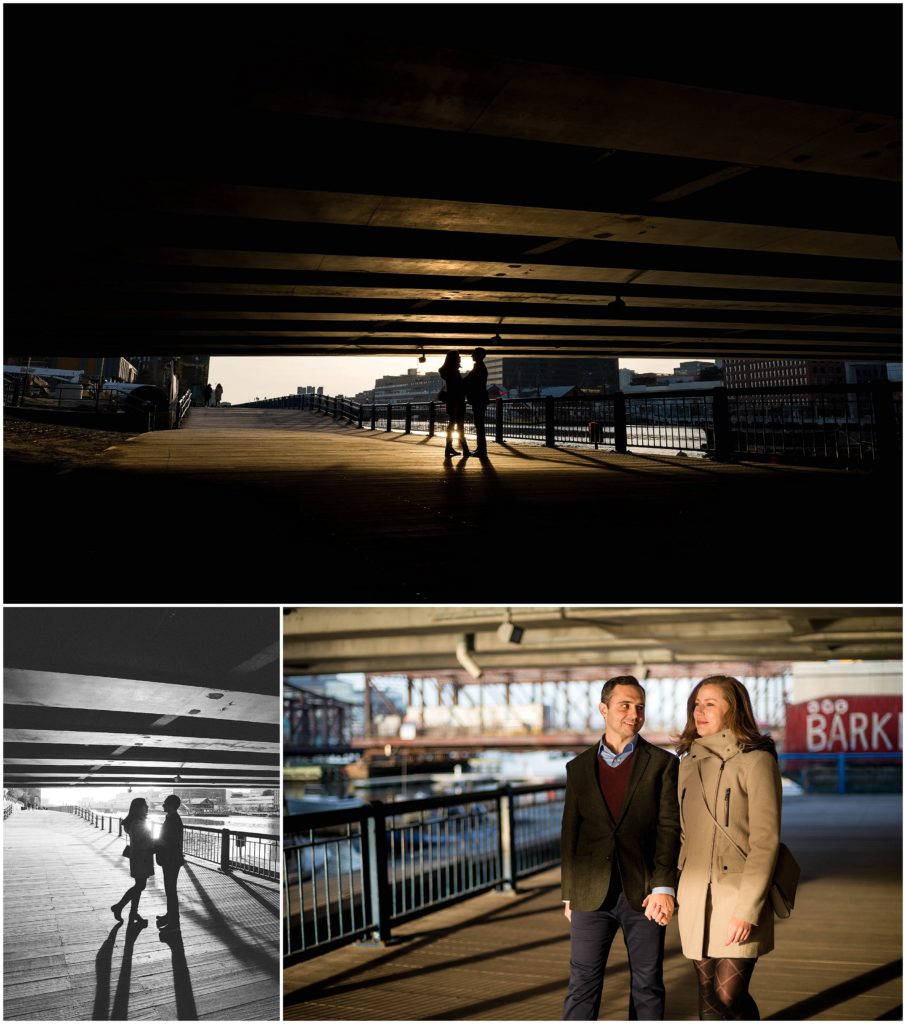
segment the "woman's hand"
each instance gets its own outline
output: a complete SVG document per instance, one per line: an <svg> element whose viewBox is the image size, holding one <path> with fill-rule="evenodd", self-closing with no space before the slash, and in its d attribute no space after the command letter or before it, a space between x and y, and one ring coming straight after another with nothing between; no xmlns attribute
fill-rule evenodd
<svg viewBox="0 0 906 1024"><path fill-rule="evenodd" d="M642 905L645 909L645 917L664 927L669 923L673 915L675 907L675 899L668 894L650 894L643 900Z"/></svg>
<svg viewBox="0 0 906 1024"><path fill-rule="evenodd" d="M571 922L571 910L570 901L566 900L568 901L564 901L564 914L567 920Z"/></svg>
<svg viewBox="0 0 906 1024"><path fill-rule="evenodd" d="M754 926L752 923L737 918L731 917L728 923L727 940L725 944L727 946L747 941Z"/></svg>

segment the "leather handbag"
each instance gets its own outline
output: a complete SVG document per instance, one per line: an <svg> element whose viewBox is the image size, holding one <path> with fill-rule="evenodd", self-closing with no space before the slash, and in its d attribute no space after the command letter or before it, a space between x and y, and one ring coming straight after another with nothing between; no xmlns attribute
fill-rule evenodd
<svg viewBox="0 0 906 1024"><path fill-rule="evenodd" d="M795 897L801 869L788 847L781 841L768 894L775 914L781 918L789 918L794 907ZM716 825L745 860L747 855L715 817L708 804L699 765L698 776L706 809Z"/></svg>
<svg viewBox="0 0 906 1024"><path fill-rule="evenodd" d="M788 918L794 906L796 892L800 875L800 867L786 844L780 843L777 860L775 866L769 894L775 914L781 918Z"/></svg>
<svg viewBox="0 0 906 1024"><path fill-rule="evenodd" d="M124 857L129 857L131 852L130 844L127 844L123 850L122 855Z"/></svg>

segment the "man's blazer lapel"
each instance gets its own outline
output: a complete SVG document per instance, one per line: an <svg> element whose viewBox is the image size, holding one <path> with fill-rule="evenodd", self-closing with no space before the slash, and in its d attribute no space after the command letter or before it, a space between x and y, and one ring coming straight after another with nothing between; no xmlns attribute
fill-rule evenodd
<svg viewBox="0 0 906 1024"><path fill-rule="evenodd" d="M593 756L589 760L589 769L585 775L584 784L590 788L598 798L595 805L599 810L602 819L612 830L616 824L609 810L598 780L598 749L596 745Z"/></svg>

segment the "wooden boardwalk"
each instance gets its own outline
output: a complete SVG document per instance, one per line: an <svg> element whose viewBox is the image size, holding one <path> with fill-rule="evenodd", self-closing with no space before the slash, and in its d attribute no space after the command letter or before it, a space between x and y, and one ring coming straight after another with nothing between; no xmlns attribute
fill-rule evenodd
<svg viewBox="0 0 906 1024"><path fill-rule="evenodd" d="M559 1020L569 972L569 932L559 901L559 869L526 880L515 898L488 893L394 929L395 943L385 948L347 947L284 970L284 1019L335 1020ZM900 794L889 796L813 796L788 798L784 804L784 837L804 869L796 909L790 919L777 922L775 951L759 960L751 987L764 1020L902 1020L902 807ZM668 1020L695 1020L698 1016L694 971L680 951L676 921L668 927L665 963ZM628 1007L628 968L624 946L616 940L606 974L600 1019L626 1020Z"/></svg>
<svg viewBox="0 0 906 1024"><path fill-rule="evenodd" d="M362 430L319 414L274 410L193 408L184 429L144 434L113 447L101 462L108 472L76 472L42 481L33 476L7 481L7 536L26 535L38 507L66 503L69 534L76 539L86 564L132 559L139 563L115 576L115 600L173 600L172 572L178 572L180 599L199 603L250 600L247 579L261 580L260 599L275 603L513 601L601 601L609 593L623 602L794 603L897 602L902 594L899 573L878 573L871 560L849 557L843 538L873 537L893 564L900 541L900 484L891 475L766 464L720 464L695 458L490 444L490 460L444 460L442 438ZM106 575L61 573L55 580L55 601L110 600ZM43 601L41 582L24 565L6 572L6 601ZM146 539L161 533L188 539L167 549L168 560Z"/></svg>
<svg viewBox="0 0 906 1024"><path fill-rule="evenodd" d="M15 812L4 824L4 1018L8 1020L228 1020L279 1020L279 887L190 862L179 875L182 938L161 942L153 918L166 910L160 868L142 896L139 912L150 924L138 931L116 923L109 908L129 886L128 863L121 855L125 840L96 829L64 811Z"/></svg>

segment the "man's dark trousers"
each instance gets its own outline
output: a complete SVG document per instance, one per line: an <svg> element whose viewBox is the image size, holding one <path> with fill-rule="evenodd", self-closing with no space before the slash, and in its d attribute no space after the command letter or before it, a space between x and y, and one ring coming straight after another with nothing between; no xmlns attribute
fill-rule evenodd
<svg viewBox="0 0 906 1024"><path fill-rule="evenodd" d="M629 959L631 984L629 1020L664 1020L665 990L663 980L663 953L666 929L645 917L644 912L632 908L620 888L615 896L613 887L601 907L595 911L572 911L571 925L570 979L563 1011L563 1020L597 1021L600 1007L605 968L612 943L618 931L622 927Z"/></svg>
<svg viewBox="0 0 906 1024"><path fill-rule="evenodd" d="M164 886L167 904L166 914L168 924L177 923L179 919L179 906L177 894L177 880L182 864L163 865Z"/></svg>

